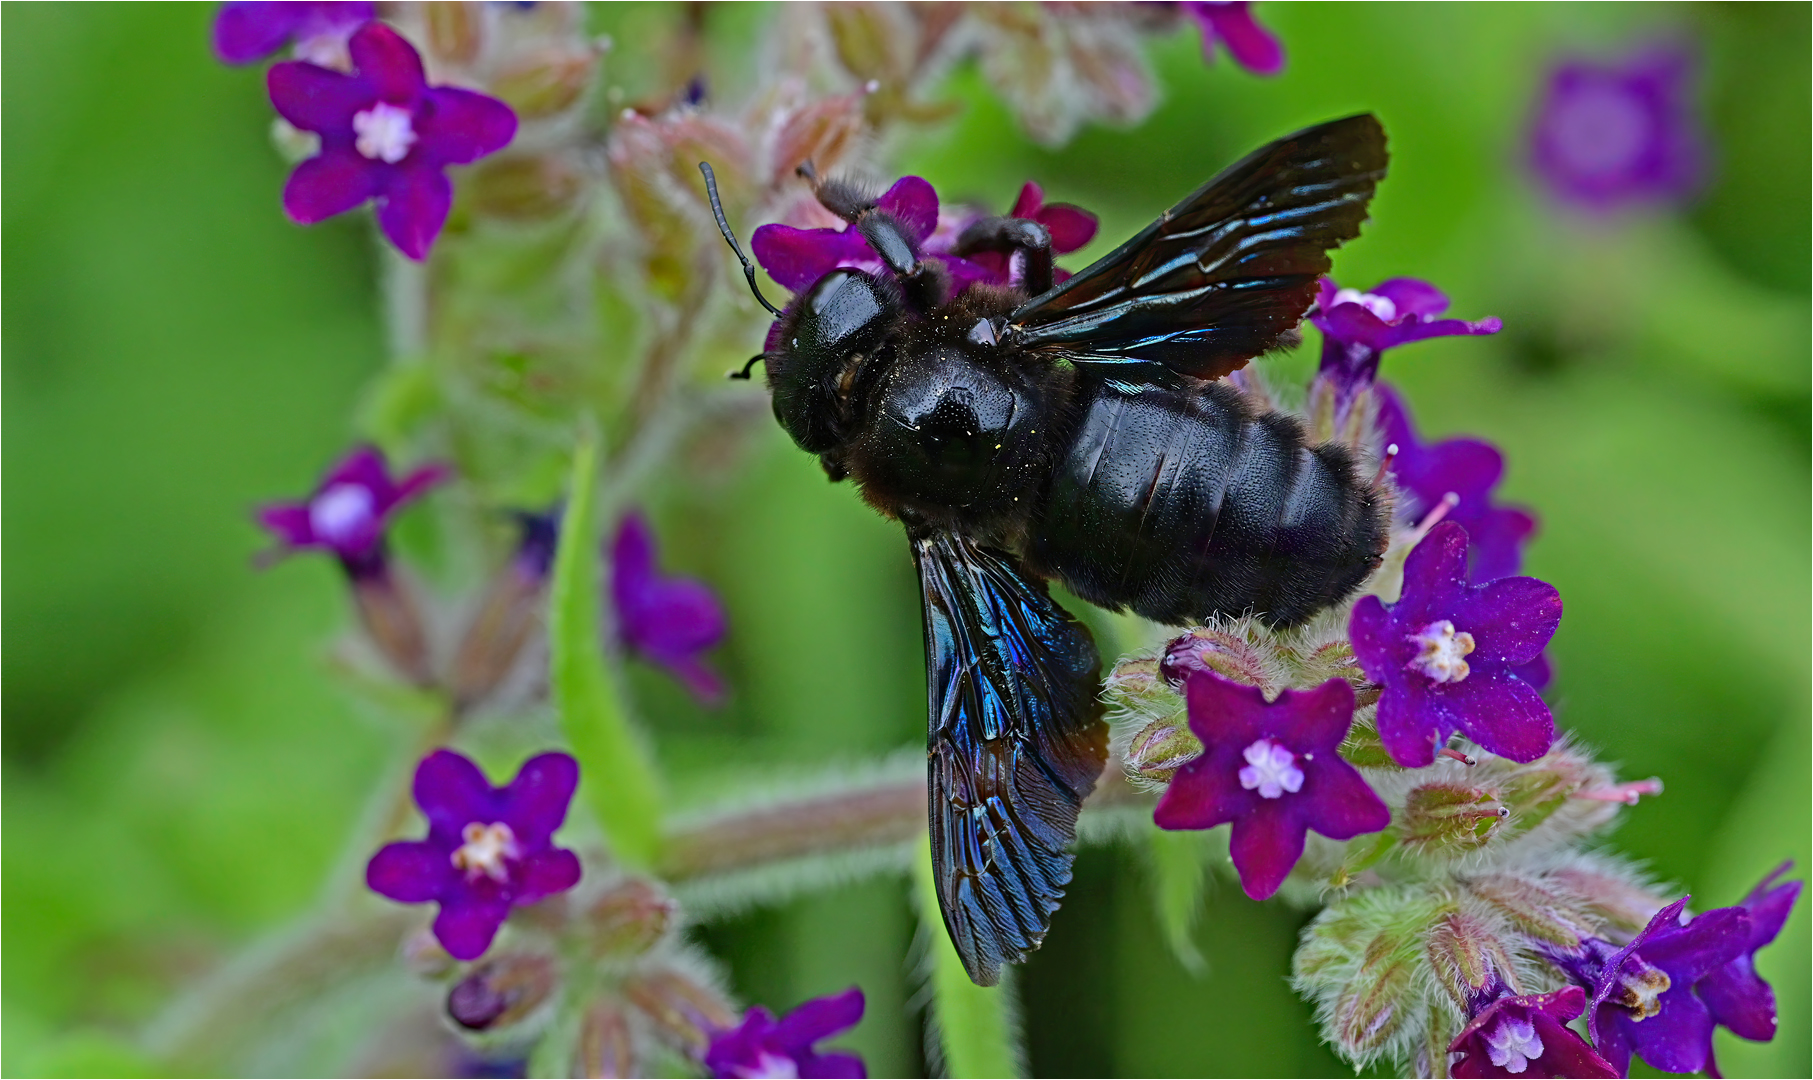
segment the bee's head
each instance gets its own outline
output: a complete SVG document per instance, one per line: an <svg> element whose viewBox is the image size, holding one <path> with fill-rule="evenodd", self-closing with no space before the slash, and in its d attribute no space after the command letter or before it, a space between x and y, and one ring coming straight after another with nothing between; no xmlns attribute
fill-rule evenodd
<svg viewBox="0 0 1813 1080"><path fill-rule="evenodd" d="M841 268L829 272L791 302L780 317L762 356L772 393L773 410L780 424L803 450L822 454L842 445L856 419L855 384L863 361L882 343L902 312L897 287L892 282L855 269Z"/></svg>

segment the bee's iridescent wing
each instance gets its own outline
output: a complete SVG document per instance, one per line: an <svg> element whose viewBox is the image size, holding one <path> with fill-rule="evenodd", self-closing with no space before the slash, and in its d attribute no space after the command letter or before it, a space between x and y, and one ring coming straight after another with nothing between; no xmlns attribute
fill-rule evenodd
<svg viewBox="0 0 1813 1080"><path fill-rule="evenodd" d="M1219 174L1125 244L1061 284L1024 304L1011 315L1009 333L1021 347L1055 352L1107 378L1132 383L1163 381L1167 371L1205 379L1219 378L1276 345L1296 327L1314 299L1317 279L1331 268L1328 250L1357 235L1376 185L1386 172L1385 132L1375 116L1363 114L1312 127L1269 144Z"/></svg>
<svg viewBox="0 0 1813 1080"><path fill-rule="evenodd" d="M924 604L929 709L928 752L929 819L935 879L945 924L971 978L980 985L996 984L1002 964L1017 962L1041 943L1071 874L1076 818L1105 764L1107 730L1098 696L1099 661L1089 631L1051 600L1043 584L1027 580L1010 557L951 532L909 528Z"/></svg>

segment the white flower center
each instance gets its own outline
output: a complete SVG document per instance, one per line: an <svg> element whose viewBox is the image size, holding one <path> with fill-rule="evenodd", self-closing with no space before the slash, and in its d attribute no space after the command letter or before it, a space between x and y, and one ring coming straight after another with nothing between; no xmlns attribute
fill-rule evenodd
<svg viewBox="0 0 1813 1080"><path fill-rule="evenodd" d="M1459 682L1468 676L1471 668L1464 658L1476 649L1475 640L1471 634L1457 631L1450 620L1441 620L1430 624L1417 634L1408 635L1408 640L1419 646L1419 654L1409 661L1409 666L1437 683Z"/></svg>
<svg viewBox="0 0 1813 1080"><path fill-rule="evenodd" d="M737 1067L733 1075L750 1080L799 1080L798 1062L791 1057L779 1055L764 1050L759 1053L756 1065L752 1068Z"/></svg>
<svg viewBox="0 0 1813 1080"><path fill-rule="evenodd" d="M335 484L310 501L308 512L311 531L319 538L333 544L347 543L357 538L359 533L368 528L375 509L373 495L363 484Z"/></svg>
<svg viewBox="0 0 1813 1080"><path fill-rule="evenodd" d="M1335 297L1334 304L1353 303L1361 305L1385 323L1391 323L1399 316L1394 303L1389 298L1379 295L1366 293L1350 288L1338 289Z"/></svg>
<svg viewBox="0 0 1813 1080"><path fill-rule="evenodd" d="M1488 1055L1493 1065L1513 1074L1523 1073L1530 1062L1540 1057L1545 1049L1531 1021L1505 1016L1491 1033L1485 1036Z"/></svg>
<svg viewBox="0 0 1813 1080"><path fill-rule="evenodd" d="M1599 86L1578 90L1569 95L1553 117L1550 130L1554 146L1568 167L1588 176L1612 175L1630 167L1651 135L1652 121L1646 109L1631 93L1621 88Z"/></svg>
<svg viewBox="0 0 1813 1080"><path fill-rule="evenodd" d="M511 828L506 823L498 822L487 825L476 821L467 824L462 831L463 844L451 855L451 862L456 868L465 872L470 881L482 875L500 883L506 881L508 876L506 861L519 858L520 851Z"/></svg>
<svg viewBox="0 0 1813 1080"><path fill-rule="evenodd" d="M413 129L411 110L380 101L370 109L354 114L353 125L356 135L355 148L366 158L394 164L406 157L417 137Z"/></svg>
<svg viewBox="0 0 1813 1080"><path fill-rule="evenodd" d="M1249 764L1239 770L1238 776L1243 788L1249 790L1257 789L1262 798L1272 799L1279 798L1286 792L1297 793L1304 782L1304 772L1295 766L1296 755L1284 746L1262 738L1249 745L1242 754Z"/></svg>

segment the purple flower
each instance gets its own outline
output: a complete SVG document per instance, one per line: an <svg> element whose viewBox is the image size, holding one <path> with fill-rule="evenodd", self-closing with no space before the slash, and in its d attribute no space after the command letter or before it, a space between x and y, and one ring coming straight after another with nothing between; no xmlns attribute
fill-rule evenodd
<svg viewBox="0 0 1813 1080"><path fill-rule="evenodd" d="M384 529L392 512L448 476L447 468L439 465L424 466L397 482L391 479L382 453L374 447L361 445L332 468L306 501L267 505L256 514L260 523L275 535L287 549L318 549L332 552L355 579L382 570Z"/></svg>
<svg viewBox="0 0 1813 1080"><path fill-rule="evenodd" d="M1096 215L1079 207L1065 203L1045 203L1042 188L1037 183L1028 181L1022 188L1013 206L1005 216L1033 221L1044 226L1050 235L1053 255L1059 256L1081 249L1097 234L1099 223ZM968 256L967 260L984 268L994 283L1005 286L1014 285L1010 256L999 252L981 251ZM1054 267L1054 282L1060 283L1070 277L1070 272ZM927 250L939 252L938 236L933 236ZM951 234L952 243L961 228Z"/></svg>
<svg viewBox="0 0 1813 1080"><path fill-rule="evenodd" d="M1344 400L1375 380L1383 351L1417 341L1444 336L1497 334L1503 323L1495 317L1474 321L1436 318L1450 306L1446 295L1429 283L1413 278L1390 278L1368 292L1339 288L1331 278L1320 279L1317 303L1308 318L1325 336L1318 377L1332 382Z"/></svg>
<svg viewBox="0 0 1813 1080"><path fill-rule="evenodd" d="M1772 989L1754 970L1754 953L1776 940L1801 892L1802 882L1775 883L1793 866L1791 862L1780 865L1738 906L1749 916L1749 935L1743 951L1735 959L1707 974L1693 988L1716 1024L1722 1024L1738 1036L1755 1041L1770 1041L1776 1032L1776 1007Z"/></svg>
<svg viewBox="0 0 1813 1080"><path fill-rule="evenodd" d="M1434 528L1407 557L1400 601L1388 606L1375 596L1362 597L1351 613L1349 631L1356 658L1369 678L1384 687L1375 722L1384 747L1401 766L1426 767L1456 729L1487 751L1517 762L1531 762L1549 750L1554 738L1553 718L1538 693L1511 670L1536 659L1553 635L1563 612L1559 593L1550 585L1531 577L1510 577L1473 587L1466 582L1467 533L1461 526L1445 521Z"/></svg>
<svg viewBox="0 0 1813 1080"><path fill-rule="evenodd" d="M1664 1072L1684 1073L1701 1072L1711 1061L1714 1017L1691 989L1695 983L1745 954L1752 923L1744 907L1736 907L1707 912L1682 925L1687 896L1660 910L1629 944L1622 949L1598 939L1588 939L1578 953L1557 955L1553 959L1574 979L1593 991L1588 1027L1600 1054L1622 1074L1627 1074L1633 1053Z"/></svg>
<svg viewBox="0 0 1813 1080"><path fill-rule="evenodd" d="M812 1044L855 1026L864 1012L864 996L858 987L852 987L842 993L807 1001L779 1021L764 1007L752 1006L738 1027L715 1034L702 1060L715 1077L864 1078L867 1074L861 1058L851 1053L817 1053Z"/></svg>
<svg viewBox="0 0 1813 1080"><path fill-rule="evenodd" d="M385 234L406 257L423 260L445 222L451 206L452 188L443 170L450 165L467 164L505 147L516 133L516 116L504 103L470 90L427 86L419 53L401 35L382 23L362 25L348 44L356 74L345 74L311 63L291 60L273 66L266 77L271 99L278 112L295 127L321 136L321 153L299 164L286 185L283 197L285 212L299 224L313 224L376 199L378 221Z"/></svg>
<svg viewBox="0 0 1813 1080"><path fill-rule="evenodd" d="M1232 821L1231 855L1246 894L1259 901L1273 895L1302 855L1308 829L1339 841L1387 827L1390 811L1337 749L1351 725L1355 696L1347 681L1335 678L1309 691L1284 690L1269 704L1259 688L1236 683L1205 671L1192 671L1184 677L1189 726L1203 744L1203 753L1180 768L1155 809L1154 822L1164 829L1206 829Z"/></svg>
<svg viewBox="0 0 1813 1080"><path fill-rule="evenodd" d="M1449 1075L1458 1078L1517 1077L1532 1080L1555 1077L1582 1078L1613 1078L1622 1076L1566 1024L1585 1010L1585 993L1579 986L1568 986L1558 991L1539 995L1499 996L1477 1011L1448 1050L1465 1056L1449 1067Z"/></svg>
<svg viewBox="0 0 1813 1080"><path fill-rule="evenodd" d="M216 15L212 34L215 53L225 64L242 65L264 59L294 40L298 57L326 66L339 67L346 63L348 38L358 27L374 17L374 4L367 2L274 2L267 0L233 0L222 5Z"/></svg>
<svg viewBox="0 0 1813 1080"><path fill-rule="evenodd" d="M1706 171L1704 142L1689 98L1694 62L1685 49L1651 48L1614 62L1566 61L1554 67L1530 131L1529 154L1536 175L1558 199L1593 212L1607 212L1632 203L1684 200L1696 190Z"/></svg>
<svg viewBox="0 0 1813 1080"><path fill-rule="evenodd" d="M557 504L553 509L541 512L517 511L513 513L519 529L518 545L513 557L513 567L526 582L544 583L549 577L558 546L562 517L562 508Z"/></svg>
<svg viewBox="0 0 1813 1080"><path fill-rule="evenodd" d="M485 952L513 906L530 904L573 887L581 877L580 862L573 852L552 846L552 834L562 825L578 781L578 764L570 755L553 751L528 759L507 788L493 788L474 762L455 752L441 748L422 760L414 777L413 796L430 823L425 840L393 842L377 852L367 866L366 879L370 889L397 902L440 904L432 932L449 954L459 960L474 960Z"/></svg>
<svg viewBox="0 0 1813 1080"><path fill-rule="evenodd" d="M1227 2L1209 2L1205 0L1187 0L1182 5L1187 14L1196 21L1200 29L1205 62L1213 63L1215 42L1220 41L1240 66L1257 74L1272 75L1281 71L1284 65L1284 52L1278 38L1257 23L1250 12L1251 4L1242 0Z"/></svg>
<svg viewBox="0 0 1813 1080"><path fill-rule="evenodd" d="M1515 574L1521 565L1521 547L1536 531L1537 519L1525 509L1492 505L1492 491L1504 473L1503 455L1491 444L1475 439L1452 439L1426 446L1418 440L1406 405L1393 389L1382 383L1374 387L1378 427L1384 443L1398 446L1390 469L1405 499L1401 510L1414 519L1434 510L1450 492L1460 499L1447 514L1447 519L1464 526L1471 542L1469 576L1475 583Z"/></svg>
<svg viewBox="0 0 1813 1080"><path fill-rule="evenodd" d="M722 701L724 691L721 679L699 659L699 655L719 643L726 633L726 620L720 604L706 584L692 579L662 577L657 573L654 536L647 520L633 511L624 517L611 547L611 593L619 636L626 648L673 671L698 699L710 705Z"/></svg>
<svg viewBox="0 0 1813 1080"><path fill-rule="evenodd" d="M858 230L849 227L804 229L780 224L766 224L756 229L751 239L751 251L772 279L795 293L806 291L826 273L841 266L859 268L872 273L881 271L882 262ZM877 209L893 216L903 225L918 254L944 263L958 291L969 283L993 280L995 275L974 261L930 250L926 245L940 227L939 199L931 183L914 175L901 178L876 200Z"/></svg>

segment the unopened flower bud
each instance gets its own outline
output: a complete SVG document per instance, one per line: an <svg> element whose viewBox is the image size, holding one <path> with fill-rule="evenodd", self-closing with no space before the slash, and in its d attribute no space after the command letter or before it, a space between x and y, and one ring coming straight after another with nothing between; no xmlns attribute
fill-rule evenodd
<svg viewBox="0 0 1813 1080"><path fill-rule="evenodd" d="M426 637L420 613L412 593L386 563L380 563L370 571L353 576L351 583L361 621L371 640L385 659L399 675L419 685L429 685L433 680Z"/></svg>
<svg viewBox="0 0 1813 1080"><path fill-rule="evenodd" d="M1525 877L1508 873L1481 876L1467 882L1468 890L1504 915L1520 931L1532 937L1568 948L1577 948L1582 938L1594 929L1595 920L1571 900Z"/></svg>
<svg viewBox="0 0 1813 1080"><path fill-rule="evenodd" d="M662 1036L694 1056L702 1055L709 1045L711 1033L735 1027L738 1021L729 1002L715 990L687 974L676 970L662 969L635 976L623 984L623 995L647 1017Z"/></svg>
<svg viewBox="0 0 1813 1080"><path fill-rule="evenodd" d="M1552 875L1556 883L1581 899L1593 913L1626 930L1633 931L1641 929L1667 904L1663 898L1626 877L1594 865L1584 864L1566 866L1553 870Z"/></svg>
<svg viewBox="0 0 1813 1080"><path fill-rule="evenodd" d="M521 119L532 119L549 116L567 109L579 100L589 85L597 62L597 53L589 49L582 50L565 49L545 51L530 57L496 76L490 83L490 91L513 108Z"/></svg>
<svg viewBox="0 0 1813 1080"><path fill-rule="evenodd" d="M578 1059L574 1075L591 1078L623 1078L637 1075L634 1042L628 1020L619 1004L610 1000L594 1004L587 1012L581 1025L577 1053Z"/></svg>
<svg viewBox="0 0 1813 1080"><path fill-rule="evenodd" d="M509 220L527 221L547 219L561 214L575 205L584 185L582 173L562 156L546 155L502 157L486 161L472 171L470 185L475 209L481 214Z"/></svg>
<svg viewBox="0 0 1813 1080"><path fill-rule="evenodd" d="M670 930L678 914L678 905L655 885L643 879L631 879L607 891L585 912L584 923L599 956L634 956L648 951Z"/></svg>
<svg viewBox="0 0 1813 1080"><path fill-rule="evenodd" d="M1464 854L1487 844L1511 813L1493 790L1461 784L1443 782L1420 785L1409 792L1399 819L1405 846L1424 854L1451 857Z"/></svg>
<svg viewBox="0 0 1813 1080"><path fill-rule="evenodd" d="M551 996L557 979L554 961L549 957L530 954L511 954L483 962L452 987L447 999L447 1013L454 1022L471 1031L493 1031L517 1024Z"/></svg>
<svg viewBox="0 0 1813 1080"><path fill-rule="evenodd" d="M1335 1002L1330 1032L1343 1053L1352 1058L1368 1058L1385 1045L1405 1022L1414 973L1409 951L1415 945L1408 937L1382 934L1368 946L1364 960Z"/></svg>
<svg viewBox="0 0 1813 1080"><path fill-rule="evenodd" d="M1408 887L1366 890L1324 909L1304 932L1302 943L1293 960L1293 986L1316 1005L1324 1037L1351 1061L1364 1062L1391 1048L1408 1056L1409 1047L1401 1045L1404 1037L1415 1038L1429 1002L1429 979L1424 950L1432 923L1455 908L1448 897Z"/></svg>
<svg viewBox="0 0 1813 1080"><path fill-rule="evenodd" d="M448 678L456 702L463 708L487 697L511 672L530 637L540 623L549 572L558 541L560 519L558 512L517 514L521 539L513 558L495 574L458 647Z"/></svg>
<svg viewBox="0 0 1813 1080"><path fill-rule="evenodd" d="M769 157L770 185L778 188L792 179L801 165L810 162L823 175L833 174L856 147L866 128L863 107L864 95L841 95L816 101L792 111L780 124L774 135Z"/></svg>
<svg viewBox="0 0 1813 1080"><path fill-rule="evenodd" d="M1251 643L1226 631L1197 626L1167 645L1160 664L1161 673L1173 686L1181 689L1186 674L1198 671L1211 672L1236 682L1257 687L1270 699L1278 693L1279 685L1275 661L1271 662Z"/></svg>
<svg viewBox="0 0 1813 1080"><path fill-rule="evenodd" d="M1175 716L1153 722L1135 734L1129 744L1125 759L1126 770L1140 778L1158 783L1168 783L1178 769L1202 753L1202 744L1190 730L1184 712L1180 709Z"/></svg>
<svg viewBox="0 0 1813 1080"><path fill-rule="evenodd" d="M457 0L431 0L423 5L429 51L439 60L465 64L477 58L483 46L482 6Z"/></svg>
<svg viewBox="0 0 1813 1080"><path fill-rule="evenodd" d="M1464 911L1451 911L1439 917L1427 936L1427 954L1437 982L1448 994L1463 1015L1471 1012L1489 989L1509 984L1516 992L1516 979L1507 947L1486 921Z"/></svg>

